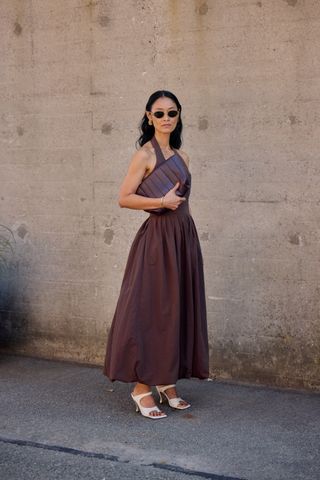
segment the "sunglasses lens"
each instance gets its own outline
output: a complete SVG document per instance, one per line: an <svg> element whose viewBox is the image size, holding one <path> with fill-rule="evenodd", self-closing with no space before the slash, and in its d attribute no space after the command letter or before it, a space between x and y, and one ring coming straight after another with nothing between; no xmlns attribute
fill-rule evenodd
<svg viewBox="0 0 320 480"><path fill-rule="evenodd" d="M154 116L157 118L162 118L164 116L164 112L160 111L156 111L155 113L154 111Z"/></svg>
<svg viewBox="0 0 320 480"><path fill-rule="evenodd" d="M178 111L172 110L174 111L169 111L168 113L169 117L174 117L178 115Z"/></svg>

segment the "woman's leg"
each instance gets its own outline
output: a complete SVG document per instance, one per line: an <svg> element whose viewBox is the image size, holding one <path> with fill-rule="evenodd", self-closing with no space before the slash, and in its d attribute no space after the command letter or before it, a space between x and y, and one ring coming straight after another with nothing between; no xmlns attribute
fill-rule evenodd
<svg viewBox="0 0 320 480"><path fill-rule="evenodd" d="M137 382L132 393L135 395L137 395L151 391L151 387L148 385L141 383ZM148 396L143 397L140 402L143 407L150 407L157 406L155 401L152 395L148 395ZM160 410L160 412L155 410L150 412L150 415L155 415L160 416L158 415L163 415L164 412Z"/></svg>

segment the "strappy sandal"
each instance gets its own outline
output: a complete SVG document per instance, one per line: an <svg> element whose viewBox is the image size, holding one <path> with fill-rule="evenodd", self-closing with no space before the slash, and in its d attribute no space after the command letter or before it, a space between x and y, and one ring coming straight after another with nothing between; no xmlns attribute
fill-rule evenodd
<svg viewBox="0 0 320 480"><path fill-rule="evenodd" d="M182 398L178 397L170 399L164 391L168 389L177 386L174 384L170 384L172 385L161 386L163 387L156 386L156 388L159 394L160 399L160 403L162 403L163 402L162 397L163 394L171 407L176 409L180 409L182 410L190 407L192 405L188 404L186 405L182 405L178 406L181 401L186 402Z"/></svg>
<svg viewBox="0 0 320 480"><path fill-rule="evenodd" d="M149 414L153 411L161 412L161 411L157 406L149 407L143 407L140 402L142 398L148 395L152 395L152 391L149 392L136 395L132 394L131 392L131 396L136 405L136 412L140 411L142 415L148 418L153 419L159 419L167 417L166 413L162 413L162 415L151 415Z"/></svg>

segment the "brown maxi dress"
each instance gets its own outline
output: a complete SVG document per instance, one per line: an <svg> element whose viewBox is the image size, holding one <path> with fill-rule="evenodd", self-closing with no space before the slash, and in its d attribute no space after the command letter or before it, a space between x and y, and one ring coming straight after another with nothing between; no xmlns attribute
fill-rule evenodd
<svg viewBox="0 0 320 480"><path fill-rule="evenodd" d="M103 373L112 381L138 382L150 385L162 385L174 383L179 379L194 377L205 379L209 377L208 358L208 341L205 290L202 253L196 228L188 207L189 190L183 203L175 210L171 210L161 215L151 213L138 230L131 246L116 308L108 337ZM154 135L152 139L157 159L155 168L166 160ZM191 185L191 175L178 151L174 150L188 173Z"/></svg>

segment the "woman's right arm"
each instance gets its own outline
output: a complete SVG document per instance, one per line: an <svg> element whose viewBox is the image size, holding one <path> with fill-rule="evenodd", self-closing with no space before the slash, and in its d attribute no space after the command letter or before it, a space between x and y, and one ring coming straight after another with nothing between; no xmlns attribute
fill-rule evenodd
<svg viewBox="0 0 320 480"><path fill-rule="evenodd" d="M161 198L151 198L142 196L135 193L143 178L148 169L148 161L149 157L147 152L143 149L139 149L133 156L129 166L128 171L120 187L118 203L120 207L135 209L155 209L161 207ZM185 199L184 197L180 197L175 194L175 192L179 186L179 182L178 184L165 195L163 205L164 206L173 210L177 208Z"/></svg>

